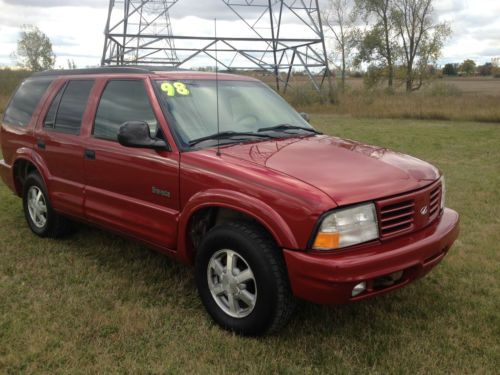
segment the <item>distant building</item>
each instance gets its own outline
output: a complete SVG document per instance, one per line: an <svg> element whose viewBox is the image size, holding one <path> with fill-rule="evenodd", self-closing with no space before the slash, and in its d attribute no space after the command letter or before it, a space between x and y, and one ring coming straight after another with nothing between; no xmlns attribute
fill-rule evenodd
<svg viewBox="0 0 500 375"><path fill-rule="evenodd" d="M500 57L495 57L497 58L492 58L492 65L496 67L500 67Z"/></svg>

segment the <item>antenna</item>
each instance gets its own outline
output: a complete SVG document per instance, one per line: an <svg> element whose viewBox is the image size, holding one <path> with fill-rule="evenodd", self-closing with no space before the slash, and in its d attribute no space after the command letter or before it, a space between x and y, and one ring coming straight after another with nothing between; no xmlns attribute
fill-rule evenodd
<svg viewBox="0 0 500 375"><path fill-rule="evenodd" d="M217 156L221 156L220 149L220 125L219 104L219 90L218 69L218 54L217 41L218 43L217 36L217 20L215 17L214 21L215 25L215 51L216 71L215 69L216 77L216 103L217 125Z"/></svg>

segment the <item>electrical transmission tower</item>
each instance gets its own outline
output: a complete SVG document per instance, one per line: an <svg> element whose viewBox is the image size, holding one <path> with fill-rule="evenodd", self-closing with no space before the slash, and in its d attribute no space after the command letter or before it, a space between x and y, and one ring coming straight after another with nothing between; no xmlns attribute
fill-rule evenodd
<svg viewBox="0 0 500 375"><path fill-rule="evenodd" d="M178 12L180 18L188 16L183 13L183 0L110 0L109 10L105 33L105 43L101 65L161 65L179 68L208 66L207 59L217 62L221 69L230 71L255 70L273 77L278 91L286 91L295 75L306 76L318 92L327 82L331 93L332 81L329 68L318 0L204 0L202 5L198 5L202 13L189 15L204 18L203 6L218 5L222 20L232 19L230 36L222 30L219 35L201 35L197 33L188 35L176 31L174 13ZM172 27L171 16L174 23Z"/></svg>
<svg viewBox="0 0 500 375"><path fill-rule="evenodd" d="M105 33L105 45L101 65L136 65L140 64L178 66L179 62L176 52L175 41L172 37L172 28L169 9L180 0L110 0L109 9Z"/></svg>

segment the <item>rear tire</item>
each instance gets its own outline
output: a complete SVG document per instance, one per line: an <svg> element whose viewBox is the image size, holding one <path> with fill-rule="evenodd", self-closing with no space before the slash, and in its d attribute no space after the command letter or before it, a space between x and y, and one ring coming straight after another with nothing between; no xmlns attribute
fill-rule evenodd
<svg viewBox="0 0 500 375"><path fill-rule="evenodd" d="M209 231L201 243L196 256L196 281L200 297L207 311L216 323L226 329L242 335L256 336L277 331L288 322L293 312L296 302L291 292L285 263L280 250L266 231L256 224L245 222L229 222L215 227Z"/></svg>
<svg viewBox="0 0 500 375"><path fill-rule="evenodd" d="M29 174L25 181L23 188L23 208L26 219L31 230L37 235L41 237L47 237L56 238L61 237L71 232L72 228L70 221L53 210L49 200L46 187L42 178L38 173L34 172Z"/></svg>

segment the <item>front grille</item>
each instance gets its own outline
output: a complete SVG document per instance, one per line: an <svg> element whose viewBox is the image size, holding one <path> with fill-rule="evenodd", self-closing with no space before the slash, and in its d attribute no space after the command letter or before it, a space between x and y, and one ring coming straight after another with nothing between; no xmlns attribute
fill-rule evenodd
<svg viewBox="0 0 500 375"><path fill-rule="evenodd" d="M409 229L413 224L414 221L415 205L414 199L405 201L385 206L380 209L380 232L382 236L385 236Z"/></svg>
<svg viewBox="0 0 500 375"><path fill-rule="evenodd" d="M442 190L440 180L422 189L412 192L394 197L376 201L377 213L380 235L381 239L389 238L418 230L428 225L437 219L440 214Z"/></svg>
<svg viewBox="0 0 500 375"><path fill-rule="evenodd" d="M441 204L441 195L442 197L441 190L441 185L440 185L435 188L435 189L431 191L430 196L429 212L429 216L432 218L436 216L439 212L439 211Z"/></svg>

